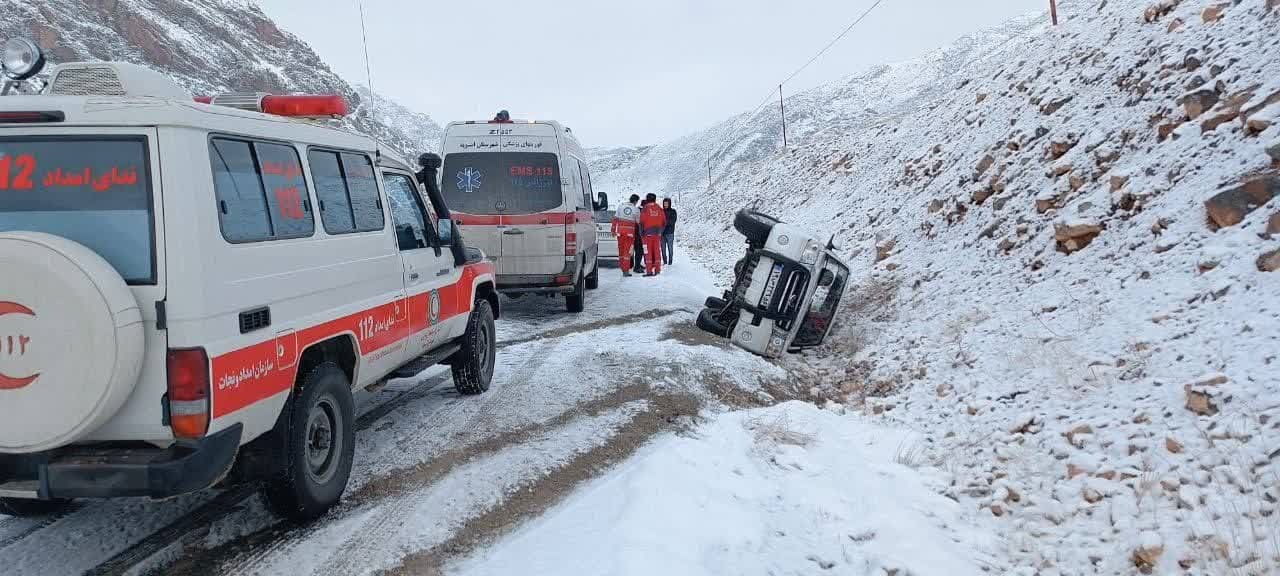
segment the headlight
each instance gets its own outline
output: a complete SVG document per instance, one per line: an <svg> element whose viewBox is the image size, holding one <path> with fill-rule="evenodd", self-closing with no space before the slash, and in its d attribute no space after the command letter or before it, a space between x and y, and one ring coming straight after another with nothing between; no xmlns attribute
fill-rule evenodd
<svg viewBox="0 0 1280 576"><path fill-rule="evenodd" d="M814 265L817 261L819 252L820 252L819 246L815 244L810 244L802 254L800 260L801 263L807 265Z"/></svg>
<svg viewBox="0 0 1280 576"><path fill-rule="evenodd" d="M5 75L15 80L24 80L40 72L45 62L44 56L38 46L33 42L24 38L13 38L6 42L0 55L0 65Z"/></svg>

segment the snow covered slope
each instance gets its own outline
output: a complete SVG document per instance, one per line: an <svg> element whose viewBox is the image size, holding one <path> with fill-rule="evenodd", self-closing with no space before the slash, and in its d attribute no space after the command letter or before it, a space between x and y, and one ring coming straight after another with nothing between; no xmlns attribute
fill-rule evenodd
<svg viewBox="0 0 1280 576"><path fill-rule="evenodd" d="M1059 2L1063 25L1053 29L1044 17L1024 19L916 62L890 66L794 97L790 151L780 151L771 109L748 119L712 164L716 180L707 192L705 161L734 121L654 148L628 166L597 176L597 185L684 195L677 245L725 275L741 247L730 225L733 210L755 200L780 218L839 233L860 279L848 296L843 327L826 349L788 363L805 376L801 395L833 397L921 430L929 441L928 458L955 473L948 495L988 514L1026 574L1215 573L1272 574L1280 568L1280 235L1280 1L1077 0Z"/></svg>
<svg viewBox="0 0 1280 576"><path fill-rule="evenodd" d="M197 96L229 91L259 91L277 93L342 93L354 112L347 120L356 129L375 136L389 146L407 155L438 146L440 127L425 115L412 113L380 96L378 118L370 119L367 95L335 74L304 41L276 26L253 2L237 0L0 0L0 38L23 36L32 38L46 50L51 62L111 59L143 64L171 75Z"/></svg>

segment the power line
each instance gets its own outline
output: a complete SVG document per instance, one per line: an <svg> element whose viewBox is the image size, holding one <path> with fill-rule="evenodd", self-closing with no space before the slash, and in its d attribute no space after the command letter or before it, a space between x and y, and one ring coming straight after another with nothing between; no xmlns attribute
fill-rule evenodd
<svg viewBox="0 0 1280 576"><path fill-rule="evenodd" d="M808 61L784 80L780 84L784 84L795 78L799 74L806 69L829 50L842 39L856 26L861 22L876 8L884 1L882 0L877 0L872 5L857 18L845 28L832 40Z"/></svg>
<svg viewBox="0 0 1280 576"><path fill-rule="evenodd" d="M792 80L815 62L841 40L885 0L876 0L871 6L864 11L804 64L794 71L779 84L777 89L780 93L783 85ZM771 89L758 105L744 115L739 115L733 123L731 129L727 131L725 138L721 140L720 144L710 156L708 162L717 157L726 149L743 121L748 121L752 118L766 105L772 101L775 89Z"/></svg>

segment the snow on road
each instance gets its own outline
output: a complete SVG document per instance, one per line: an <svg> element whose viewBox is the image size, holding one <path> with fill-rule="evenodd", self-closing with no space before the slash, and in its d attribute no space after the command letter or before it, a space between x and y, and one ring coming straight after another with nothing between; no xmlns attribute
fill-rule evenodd
<svg viewBox="0 0 1280 576"><path fill-rule="evenodd" d="M150 574L318 575L439 573L457 559L480 553L467 570L477 573L636 573L652 568L674 573L808 573L825 566L855 575L894 566L916 574L961 573L982 563L982 539L969 533L953 502L935 494L943 475L920 472L893 462L910 435L871 427L857 419L796 403L754 412L725 412L730 406L771 404L787 371L692 328L693 315L715 283L698 268L684 263L657 278L622 279L617 269L606 269L583 314L564 313L562 299L504 299L494 384L485 395L461 398L453 389L446 369L434 368L371 393L360 392L356 460L344 502L323 519L301 527L272 517L251 485L201 493L169 501L123 500L84 503L53 521L0 518L0 556L7 562L5 574ZM585 526L591 536L571 548L547 543ZM484 556L485 547L529 522L535 522ZM928 555L909 554L915 546L927 546Z"/></svg>
<svg viewBox="0 0 1280 576"><path fill-rule="evenodd" d="M552 574L668 575L703 574L913 574L919 576L980 574L989 561L990 536L969 529L958 503L937 494L935 487L946 482L941 472L908 468L911 434L870 425L863 418L841 415L796 400L769 408L719 414L688 434L662 436L608 475L590 483L553 510L455 569L459 575Z"/></svg>

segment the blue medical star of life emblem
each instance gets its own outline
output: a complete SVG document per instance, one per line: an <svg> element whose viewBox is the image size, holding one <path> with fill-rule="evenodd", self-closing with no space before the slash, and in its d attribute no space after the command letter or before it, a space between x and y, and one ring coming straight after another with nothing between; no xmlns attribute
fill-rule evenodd
<svg viewBox="0 0 1280 576"><path fill-rule="evenodd" d="M468 193L474 192L481 187L483 180L483 173L479 170L471 167L467 167L457 173L457 188L462 191Z"/></svg>

